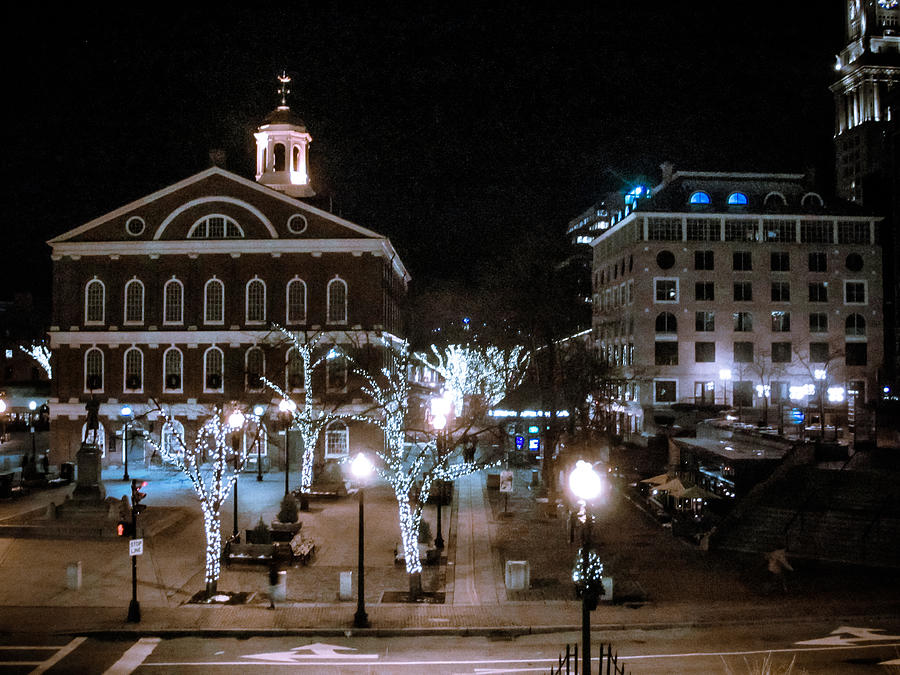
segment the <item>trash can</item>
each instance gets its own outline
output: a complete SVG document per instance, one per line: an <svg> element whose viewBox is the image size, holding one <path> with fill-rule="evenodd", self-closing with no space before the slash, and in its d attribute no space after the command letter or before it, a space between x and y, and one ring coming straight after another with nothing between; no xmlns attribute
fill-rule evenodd
<svg viewBox="0 0 900 675"><path fill-rule="evenodd" d="M82 583L82 561L75 561L67 564L66 575L66 581L67 589L72 590L80 590Z"/></svg>
<svg viewBox="0 0 900 675"><path fill-rule="evenodd" d="M60 470L59 474L61 479L66 482L73 482L75 475L75 467L74 463L70 462L65 462L60 464Z"/></svg>
<svg viewBox="0 0 900 675"><path fill-rule="evenodd" d="M530 570L528 561L519 561L507 560L505 568L505 585L508 590L528 590L530 586Z"/></svg>
<svg viewBox="0 0 900 675"><path fill-rule="evenodd" d="M340 571L339 595L339 599L343 601L351 600L353 596L352 583L352 571Z"/></svg>

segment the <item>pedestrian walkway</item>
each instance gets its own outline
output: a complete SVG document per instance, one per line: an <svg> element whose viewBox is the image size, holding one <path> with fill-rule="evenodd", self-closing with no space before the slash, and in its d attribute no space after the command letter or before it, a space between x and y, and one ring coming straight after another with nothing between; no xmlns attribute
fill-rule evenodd
<svg viewBox="0 0 900 675"><path fill-rule="evenodd" d="M484 496L484 477L482 473L474 473L456 480L458 506L456 510L456 543L454 560L455 578L453 597L453 605L471 605L496 604L500 602L494 577L495 573L494 557L491 545L491 539Z"/></svg>

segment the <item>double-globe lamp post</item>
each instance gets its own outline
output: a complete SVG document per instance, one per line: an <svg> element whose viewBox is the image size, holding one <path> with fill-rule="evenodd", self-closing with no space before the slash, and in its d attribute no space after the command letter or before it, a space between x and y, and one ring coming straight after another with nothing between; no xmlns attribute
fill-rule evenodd
<svg viewBox="0 0 900 675"><path fill-rule="evenodd" d="M447 425L453 410L452 399L448 391L441 398L432 398L430 402L431 412L431 425L436 433L436 451L438 455L437 460L440 461L442 455L447 449ZM444 493L444 484L441 480L437 485L437 522L436 526L437 534L434 544L436 549L440 552L444 547L444 542L442 534L442 525L441 516Z"/></svg>
<svg viewBox="0 0 900 675"><path fill-rule="evenodd" d="M234 500L233 504L234 508L233 519L233 537L236 539L238 535L238 485L239 471L241 467L240 458L240 449L241 437L246 419L244 414L240 410L236 410L228 416L228 425L232 430L232 435L231 437L235 475L234 488Z"/></svg>
<svg viewBox="0 0 900 675"><path fill-rule="evenodd" d="M133 415L133 409L129 406L125 405L120 409L120 414L124 421L123 434L123 457L124 471L123 480L126 481L131 480L128 472L128 451L129 429L129 424Z"/></svg>
<svg viewBox="0 0 900 675"><path fill-rule="evenodd" d="M289 495L289 454L290 450L289 437L289 432L293 422L293 415L297 408L296 403L289 399L282 399L278 406L280 414L284 423L285 431L285 452L284 465L285 475L284 496Z"/></svg>
<svg viewBox="0 0 900 675"><path fill-rule="evenodd" d="M364 569L364 490L365 484L372 472L373 468L371 461L364 453L359 453L351 463L351 470L358 483L358 506L359 510L358 523L358 573L357 608L354 618L354 628L365 628L369 626L368 618L365 610Z"/></svg>
<svg viewBox="0 0 900 675"><path fill-rule="evenodd" d="M579 460L569 475L569 486L573 493L582 504L584 512L584 523L582 531L582 582L583 586L582 599L582 650L583 662L582 673L590 674L591 662L591 653L590 642L591 638L590 621L591 602L588 576L591 540L590 531L591 517L589 506L602 494L604 487L603 480L590 463Z"/></svg>
<svg viewBox="0 0 900 675"><path fill-rule="evenodd" d="M261 483L263 479L261 459L261 433L258 433L256 438L257 454L257 476L256 480ZM253 412L260 424L261 424L262 417L265 411L264 407L260 405L256 405Z"/></svg>

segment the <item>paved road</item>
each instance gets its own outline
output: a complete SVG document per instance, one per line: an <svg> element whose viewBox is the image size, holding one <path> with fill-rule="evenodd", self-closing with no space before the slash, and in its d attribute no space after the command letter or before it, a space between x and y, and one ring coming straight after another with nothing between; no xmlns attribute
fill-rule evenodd
<svg viewBox="0 0 900 675"><path fill-rule="evenodd" d="M154 637L114 641L72 636L5 636L0 642L0 675L16 673L77 673L81 675L148 675L192 673L237 674L249 671L267 673L414 673L445 674L532 673L547 672L564 644L579 639L574 632L498 639L484 637L306 638L294 637L214 638L200 637L165 639ZM611 641L626 666L634 675L673 673L715 675L750 673L767 661L779 673L794 660L794 672L855 674L891 672L882 664L900 658L900 618L889 621L874 616L863 625L845 626L819 621L732 625L715 628L682 628L653 631L630 630L594 634L596 642Z"/></svg>

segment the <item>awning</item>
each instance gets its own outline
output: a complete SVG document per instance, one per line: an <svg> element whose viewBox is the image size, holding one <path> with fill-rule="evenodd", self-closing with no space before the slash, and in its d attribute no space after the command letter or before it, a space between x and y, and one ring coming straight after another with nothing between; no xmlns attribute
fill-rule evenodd
<svg viewBox="0 0 900 675"><path fill-rule="evenodd" d="M683 493L678 497L681 499L701 499L705 500L720 499L718 495L712 493L697 486L692 486L685 489Z"/></svg>
<svg viewBox="0 0 900 675"><path fill-rule="evenodd" d="M663 484L669 481L670 477L666 473L646 479L642 480L641 479L640 483L646 483L654 486L658 486Z"/></svg>

